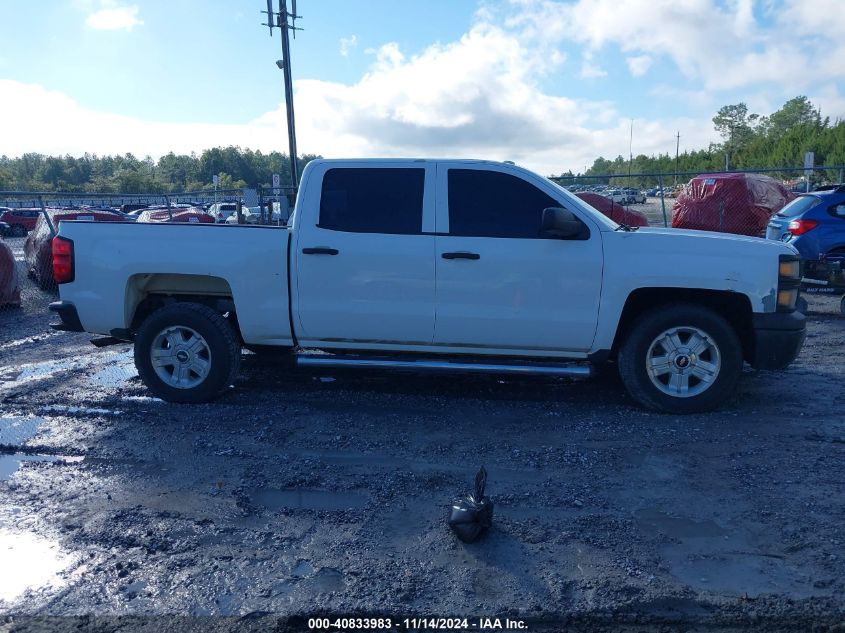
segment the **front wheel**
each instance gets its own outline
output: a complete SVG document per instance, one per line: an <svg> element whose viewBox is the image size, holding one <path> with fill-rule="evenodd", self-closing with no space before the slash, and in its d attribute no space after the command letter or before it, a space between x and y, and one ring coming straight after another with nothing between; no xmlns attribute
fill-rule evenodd
<svg viewBox="0 0 845 633"><path fill-rule="evenodd" d="M618 361L620 375L625 386L632 397L644 406L662 412L683 414L711 410L730 398L740 378L743 361L741 343L733 327L720 314L706 307L688 304L673 304L639 315L636 323L628 332L619 350Z"/></svg>
<svg viewBox="0 0 845 633"><path fill-rule="evenodd" d="M175 303L155 311L142 323L135 340L135 363L142 380L154 395L169 402L186 403L206 402L215 398L232 383L239 369L241 348L237 335L227 319L207 306L194 303Z"/></svg>

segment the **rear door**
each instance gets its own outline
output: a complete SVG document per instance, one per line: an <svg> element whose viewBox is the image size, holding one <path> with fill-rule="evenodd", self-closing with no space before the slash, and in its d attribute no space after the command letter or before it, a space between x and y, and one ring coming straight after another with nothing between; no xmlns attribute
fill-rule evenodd
<svg viewBox="0 0 845 633"><path fill-rule="evenodd" d="M596 225L575 208L556 196L541 182L528 182L520 171L512 170L506 165L443 162L438 165L438 232L436 253L437 291L435 344L491 353L538 354L561 352L585 352L590 349L595 334L601 288L603 263L601 235ZM583 219L590 230L587 239L562 240L541 237L540 230L542 211L549 207L565 207Z"/></svg>
<svg viewBox="0 0 845 633"><path fill-rule="evenodd" d="M435 170L433 164L422 162L368 162L359 163L327 162L316 165L309 176L301 207L302 217L295 217L294 288L294 311L302 344L336 347L342 346L377 348L382 344L414 346L431 344L434 330L434 200Z"/></svg>

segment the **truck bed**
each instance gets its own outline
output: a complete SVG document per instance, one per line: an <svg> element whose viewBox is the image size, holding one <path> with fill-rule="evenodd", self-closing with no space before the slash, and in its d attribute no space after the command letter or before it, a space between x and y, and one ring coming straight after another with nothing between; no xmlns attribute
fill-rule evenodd
<svg viewBox="0 0 845 633"><path fill-rule="evenodd" d="M137 306L150 294L180 296L193 294L234 298L240 331L245 343L256 345L292 345L289 315L288 275L288 248L290 232L286 227L209 224L158 224L62 222L60 234L74 242L76 270L73 282L61 285L61 299L75 304L84 330L108 335L113 329L129 329Z"/></svg>

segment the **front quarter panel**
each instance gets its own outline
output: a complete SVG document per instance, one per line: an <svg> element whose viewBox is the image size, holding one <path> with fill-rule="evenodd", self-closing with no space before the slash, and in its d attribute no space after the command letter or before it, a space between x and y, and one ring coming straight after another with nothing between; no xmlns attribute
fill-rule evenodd
<svg viewBox="0 0 845 633"><path fill-rule="evenodd" d="M775 312L778 278L778 258L780 254L795 254L795 250L785 244L761 239L715 233L669 229L641 229L635 232L605 232L605 273L595 350L611 349L626 301L635 290L644 288L697 289L736 292L748 297L753 313Z"/></svg>

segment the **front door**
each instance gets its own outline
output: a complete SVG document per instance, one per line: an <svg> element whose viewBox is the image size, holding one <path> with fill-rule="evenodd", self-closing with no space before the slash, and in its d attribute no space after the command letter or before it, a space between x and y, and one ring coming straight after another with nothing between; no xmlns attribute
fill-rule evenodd
<svg viewBox="0 0 845 633"><path fill-rule="evenodd" d="M529 180L525 173L505 165L477 165L456 162L438 164L437 186L438 226L436 266L437 291L435 341L436 345L525 355L561 352L586 352L591 348L595 333L601 288L603 260L600 232L594 223L587 221L589 236L584 239L553 239L540 236L542 210L549 207L566 207L565 199L554 197L554 187Z"/></svg>

